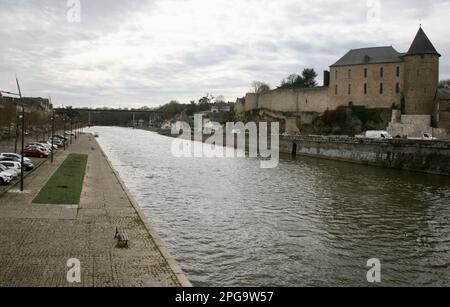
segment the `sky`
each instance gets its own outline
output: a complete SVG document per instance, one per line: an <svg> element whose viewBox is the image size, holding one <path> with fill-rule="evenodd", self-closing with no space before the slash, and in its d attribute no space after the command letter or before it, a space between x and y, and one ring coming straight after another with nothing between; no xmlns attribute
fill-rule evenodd
<svg viewBox="0 0 450 307"><path fill-rule="evenodd" d="M449 24L450 0L371 0L355 1L333 0L275 0L78 0L0 0L0 90L15 91L15 75L19 78L24 96L51 97L55 106L94 107L155 107L173 100L188 103L210 93L215 96L223 95L227 100L232 101L250 91L252 81L263 81L276 88L282 79L292 73L300 73L305 68L314 68L319 74L318 82L322 82L322 73L332 65L350 49L379 46L392 46L399 52L407 52L420 24L441 55L440 79L450 79L450 39L448 34Z"/></svg>

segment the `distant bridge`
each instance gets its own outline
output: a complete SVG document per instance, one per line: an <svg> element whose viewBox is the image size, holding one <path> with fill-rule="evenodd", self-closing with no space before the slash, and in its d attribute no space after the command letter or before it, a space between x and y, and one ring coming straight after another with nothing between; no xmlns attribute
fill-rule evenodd
<svg viewBox="0 0 450 307"><path fill-rule="evenodd" d="M79 119L84 123L92 125L122 126L128 126L137 124L140 122L144 122L145 124L154 123L160 123L163 121L162 116L162 112L153 110L131 110L109 109L81 109L83 108L65 109L61 108L59 109L55 109L56 112L61 113L67 113L76 114Z"/></svg>

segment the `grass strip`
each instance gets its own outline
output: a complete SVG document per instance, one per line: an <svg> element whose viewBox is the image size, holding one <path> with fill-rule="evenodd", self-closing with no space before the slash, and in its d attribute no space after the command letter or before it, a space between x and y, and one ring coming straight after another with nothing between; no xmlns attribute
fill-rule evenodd
<svg viewBox="0 0 450 307"><path fill-rule="evenodd" d="M41 190L32 203L41 204L75 205L79 204L84 180L88 156L89 155L75 154L70 154Z"/></svg>

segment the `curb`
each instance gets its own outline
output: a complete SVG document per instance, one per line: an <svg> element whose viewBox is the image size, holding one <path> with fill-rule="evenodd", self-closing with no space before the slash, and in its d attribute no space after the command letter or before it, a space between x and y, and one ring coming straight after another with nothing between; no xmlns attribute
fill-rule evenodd
<svg viewBox="0 0 450 307"><path fill-rule="evenodd" d="M113 166L111 162L99 144L96 139L94 139L100 151L110 167L134 209L143 223L148 232L152 238L159 251L175 275L178 281L181 285L181 287L192 287L191 281L189 281L179 265L170 253L157 233L151 225L147 218L142 211L139 205L133 197L118 173Z"/></svg>

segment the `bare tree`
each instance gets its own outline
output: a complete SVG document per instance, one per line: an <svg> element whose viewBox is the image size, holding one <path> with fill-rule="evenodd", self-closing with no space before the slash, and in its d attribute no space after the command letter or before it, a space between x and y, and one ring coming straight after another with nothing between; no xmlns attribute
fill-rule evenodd
<svg viewBox="0 0 450 307"><path fill-rule="evenodd" d="M226 102L226 100L225 96L221 95L217 96L215 99L215 103L222 103Z"/></svg>
<svg viewBox="0 0 450 307"><path fill-rule="evenodd" d="M439 84L439 88L450 88L450 79L446 79L448 80L441 80Z"/></svg>
<svg viewBox="0 0 450 307"><path fill-rule="evenodd" d="M270 85L269 85L266 83L258 81L254 81L252 84L252 89L254 93L258 94L262 94L270 91L271 89Z"/></svg>

